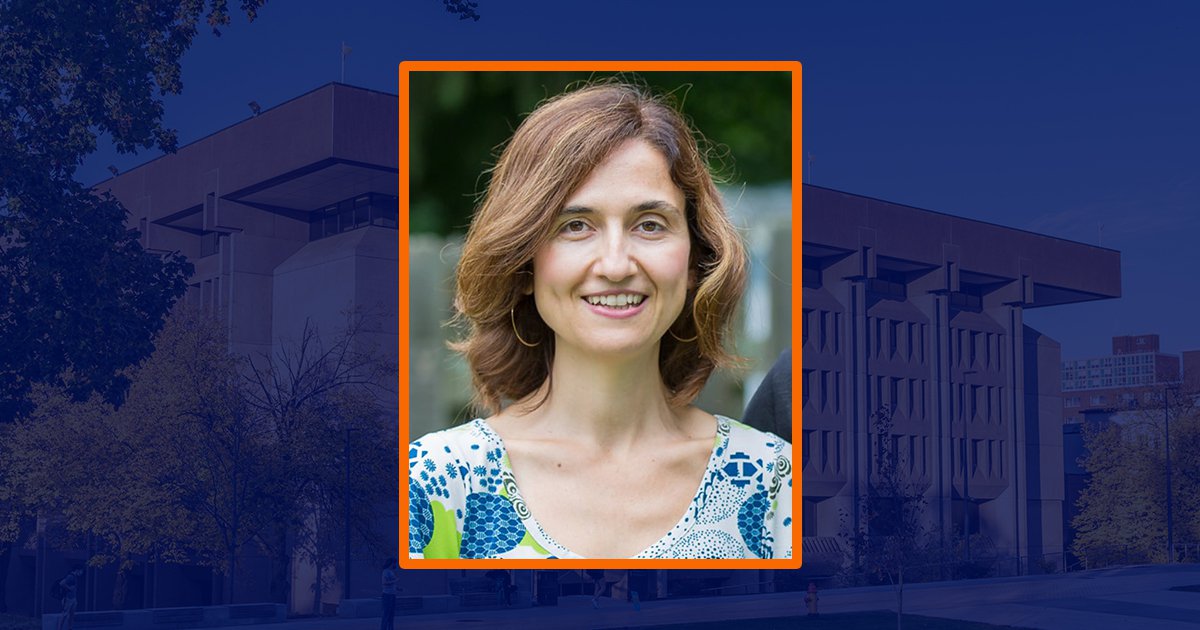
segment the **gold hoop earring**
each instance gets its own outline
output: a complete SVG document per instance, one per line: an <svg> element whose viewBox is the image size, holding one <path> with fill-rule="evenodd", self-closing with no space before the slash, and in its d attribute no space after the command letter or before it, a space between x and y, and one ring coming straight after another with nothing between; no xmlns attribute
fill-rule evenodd
<svg viewBox="0 0 1200 630"><path fill-rule="evenodd" d="M692 337L687 339L681 338L674 333L669 327L667 332L677 341L683 343L689 343L698 340L698 333Z"/></svg>
<svg viewBox="0 0 1200 630"><path fill-rule="evenodd" d="M511 321L514 334L520 343L525 346L531 348L539 346L541 342L533 343L526 342L520 335L515 324L515 307L510 310L510 321Z"/></svg>

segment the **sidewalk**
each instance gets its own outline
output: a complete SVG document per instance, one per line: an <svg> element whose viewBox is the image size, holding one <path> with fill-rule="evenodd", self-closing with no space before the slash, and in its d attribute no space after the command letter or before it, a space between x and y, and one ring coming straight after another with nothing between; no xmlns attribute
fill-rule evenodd
<svg viewBox="0 0 1200 630"><path fill-rule="evenodd" d="M1119 568L1068 574L916 584L905 587L905 613L1014 626L1060 630L1200 630L1200 593L1172 591L1170 587L1200 584L1200 565L1157 565ZM629 603L604 600L599 610L590 607L590 598L564 598L560 606L397 617L396 627L444 630L474 627L519 630L534 628L615 628L804 615L804 592L642 602L638 611ZM821 612L828 613L895 609L895 593L889 586L826 590L820 593ZM312 619L270 625L273 630L372 630L379 627L379 619Z"/></svg>

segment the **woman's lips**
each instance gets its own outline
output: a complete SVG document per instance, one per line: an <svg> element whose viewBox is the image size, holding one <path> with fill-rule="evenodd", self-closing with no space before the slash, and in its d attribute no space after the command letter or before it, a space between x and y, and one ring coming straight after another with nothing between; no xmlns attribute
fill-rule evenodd
<svg viewBox="0 0 1200 630"><path fill-rule="evenodd" d="M615 319L622 319L632 317L641 312L645 307L650 298L646 295L638 305L615 306L599 305L588 302L587 299L582 299L585 306L595 313L602 316Z"/></svg>

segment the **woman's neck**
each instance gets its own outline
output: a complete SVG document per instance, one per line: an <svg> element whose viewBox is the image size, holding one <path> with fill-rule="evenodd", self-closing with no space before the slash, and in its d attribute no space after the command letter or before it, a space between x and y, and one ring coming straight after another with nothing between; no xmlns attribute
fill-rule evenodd
<svg viewBox="0 0 1200 630"><path fill-rule="evenodd" d="M617 452L685 429L681 425L684 410L672 409L667 401L668 392L663 384L658 364L658 346L650 352L636 356L599 360L594 357L575 357L569 349L561 348L556 352L550 380L526 401L546 400L528 415L527 428L551 439L562 439L583 443L608 452Z"/></svg>

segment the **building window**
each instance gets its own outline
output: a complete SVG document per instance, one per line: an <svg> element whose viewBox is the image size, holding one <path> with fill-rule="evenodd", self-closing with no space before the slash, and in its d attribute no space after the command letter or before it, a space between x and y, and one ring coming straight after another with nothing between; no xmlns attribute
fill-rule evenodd
<svg viewBox="0 0 1200 630"><path fill-rule="evenodd" d="M313 213L310 224L310 240L315 240L371 225L394 229L398 227L397 214L397 197L375 193L365 194L326 207Z"/></svg>
<svg viewBox="0 0 1200 630"><path fill-rule="evenodd" d="M903 301L907 300L907 279L905 273L881 269L876 278L869 278L866 282L866 290L875 297L892 300Z"/></svg>
<svg viewBox="0 0 1200 630"><path fill-rule="evenodd" d="M216 254L220 251L220 233L213 231L201 233L200 242L200 258Z"/></svg>
<svg viewBox="0 0 1200 630"><path fill-rule="evenodd" d="M963 292L951 292L949 295L949 303L951 307L960 310L979 312L982 310L982 297Z"/></svg>

